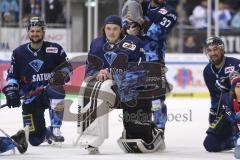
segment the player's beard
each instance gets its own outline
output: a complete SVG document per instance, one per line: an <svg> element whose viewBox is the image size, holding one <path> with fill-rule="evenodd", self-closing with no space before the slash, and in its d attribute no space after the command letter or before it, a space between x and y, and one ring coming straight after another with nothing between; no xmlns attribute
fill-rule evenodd
<svg viewBox="0 0 240 160"><path fill-rule="evenodd" d="M215 59L210 58L210 61L215 65L219 65L223 62L224 58L224 54L221 54L218 58L214 60Z"/></svg>
<svg viewBox="0 0 240 160"><path fill-rule="evenodd" d="M38 44L42 42L44 37L42 37L44 36L40 37L37 39L29 37L30 41L34 44Z"/></svg>

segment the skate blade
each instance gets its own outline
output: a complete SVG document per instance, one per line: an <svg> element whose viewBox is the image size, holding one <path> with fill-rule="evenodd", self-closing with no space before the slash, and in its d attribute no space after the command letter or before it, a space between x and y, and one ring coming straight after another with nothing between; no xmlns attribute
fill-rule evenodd
<svg viewBox="0 0 240 160"><path fill-rule="evenodd" d="M162 143L161 141L158 149L160 151L164 151L166 149L166 145L164 140L162 140Z"/></svg>
<svg viewBox="0 0 240 160"><path fill-rule="evenodd" d="M88 154L93 155L100 154L99 150L97 149L86 149L88 152Z"/></svg>
<svg viewBox="0 0 240 160"><path fill-rule="evenodd" d="M16 151L14 147L11 151L11 154L15 155L16 153Z"/></svg>

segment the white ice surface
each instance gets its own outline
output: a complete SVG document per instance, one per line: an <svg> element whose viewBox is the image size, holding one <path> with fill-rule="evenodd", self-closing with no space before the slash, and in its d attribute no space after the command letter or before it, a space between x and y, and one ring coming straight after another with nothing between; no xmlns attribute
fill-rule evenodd
<svg viewBox="0 0 240 160"><path fill-rule="evenodd" d="M233 155L233 151L228 151L220 153L209 153L205 151L202 144L205 136L205 132L208 126L208 112L210 103L208 99L184 98L179 99L177 98L168 98L166 102L168 107L168 121L166 129L166 150L161 152L145 154L124 154L117 144L117 140L120 136L122 131L122 124L120 116L121 110L115 110L110 113L109 128L110 128L109 137L100 148L100 155L88 155L86 150L72 146L74 140L77 136L76 126L76 122L63 122L62 131L65 137L65 141L63 144L62 148L56 148L45 143L38 147L33 147L29 145L28 151L23 155L17 154L13 155L8 153L4 154L0 154L0 160L74 160L146 160L155 160L153 159L162 160L186 160L204 160L229 160L234 159ZM11 135L13 134L22 127L21 109L9 109L6 107L0 110L0 127ZM49 119L46 112L47 125L49 123ZM72 104L73 110L75 110L76 104Z"/></svg>

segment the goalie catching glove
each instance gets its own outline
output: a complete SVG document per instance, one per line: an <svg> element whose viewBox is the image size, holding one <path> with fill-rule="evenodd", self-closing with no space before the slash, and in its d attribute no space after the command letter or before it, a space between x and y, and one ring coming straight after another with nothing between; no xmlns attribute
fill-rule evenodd
<svg viewBox="0 0 240 160"><path fill-rule="evenodd" d="M14 107L12 108L19 107L21 104L19 92L19 88L17 84L9 84L3 88L3 93L5 94L8 107Z"/></svg>
<svg viewBox="0 0 240 160"><path fill-rule="evenodd" d="M52 85L63 85L67 82L68 82L70 78L69 77L68 73L64 71L60 70L56 70L58 71L52 73L51 77L49 79L49 84Z"/></svg>

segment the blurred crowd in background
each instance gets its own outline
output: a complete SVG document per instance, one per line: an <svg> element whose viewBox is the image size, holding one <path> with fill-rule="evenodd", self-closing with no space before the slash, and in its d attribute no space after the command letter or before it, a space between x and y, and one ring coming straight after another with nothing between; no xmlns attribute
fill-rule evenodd
<svg viewBox="0 0 240 160"><path fill-rule="evenodd" d="M67 0L0 0L0 24L1 28L5 27L23 27L30 16L41 16L45 18L48 27L57 28L61 28L72 27L72 32L75 33L73 20L77 20L71 15L78 11L77 7L74 8L75 4L80 6L78 13L79 15L79 20L83 25L83 33L85 30L84 24L87 24L86 13L86 2L90 0L70 0L71 5L69 8ZM200 44L201 39L205 38L206 34L207 20L207 10L208 0L168 0L169 4L175 7L178 14L178 24L174 29L169 38L170 42L168 52L197 53L202 53L202 48ZM218 10L214 10L215 6L214 0L212 0L212 6L213 10L212 15L212 24L213 26L215 21L218 21L220 30L220 35L236 35L240 36L240 0L219 0ZM112 14L116 14L120 15L120 10L125 0L99 0L98 2L100 14L98 20L99 26L103 23L103 19L108 15ZM79 48L72 46L70 50L73 51L86 51L87 48L86 43L82 42L81 48ZM239 52L236 49L232 52ZM238 45L234 47L240 48ZM71 34L71 36L77 36L72 34ZM99 35L100 33L100 27L99 29ZM101 11L104 10L104 13Z"/></svg>
<svg viewBox="0 0 240 160"><path fill-rule="evenodd" d="M19 17L20 9L19 0L1 0L0 3L1 22L2 26L17 26L19 21ZM47 23L64 23L63 8L64 3L62 3L58 0L45 0L45 5L44 3L45 8L44 11L45 15L45 19ZM32 16L41 16L43 10L42 9L42 0L23 0L22 3L22 17L21 21L25 22Z"/></svg>

